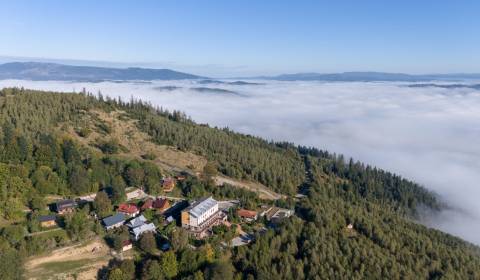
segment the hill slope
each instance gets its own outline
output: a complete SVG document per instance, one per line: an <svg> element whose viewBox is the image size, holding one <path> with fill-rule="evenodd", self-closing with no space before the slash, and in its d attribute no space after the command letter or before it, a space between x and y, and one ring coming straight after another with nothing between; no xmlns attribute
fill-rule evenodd
<svg viewBox="0 0 480 280"><path fill-rule="evenodd" d="M234 179L255 181L289 197L277 201L278 205L295 208L296 215L277 226L256 234L254 243L248 246L230 249L218 249L219 258L213 263L206 260L201 250L196 251L189 248L174 248L173 252L179 262L178 277L192 277L202 271L206 278L212 278L219 273L227 280L235 274L244 279L394 279L436 279L444 277L448 279L479 279L480 253L478 248L453 236L422 226L414 221L417 206L428 207L434 211L444 207L434 195L419 185L391 173L318 150L285 143L271 143L259 138L197 124L179 112L165 112L138 101L126 103L118 100L98 98L85 94L69 94L13 89L0 90L0 213L5 225L0 232L0 263L17 264L0 268L2 275L21 273L8 268L21 266L22 257L38 254L58 244L56 240L13 234L25 222L23 208L36 206L36 199L54 195L78 195L97 191L103 188L111 188L114 204L121 200L127 186L141 186L151 194L159 194L158 182L162 175L169 172L156 161L158 154L143 156L133 142L142 141L147 153L152 149L156 153L164 149L195 162L210 162L221 173ZM206 182L195 181L181 189L189 197L198 197L209 193L240 198L245 205L257 199L252 194L225 189L228 194ZM136 263L139 277L144 266L158 257L143 254L143 258ZM292 197L300 190L307 197L296 201ZM181 168L196 168L180 163Z"/></svg>
<svg viewBox="0 0 480 280"><path fill-rule="evenodd" d="M15 79L38 80L80 81L94 81L92 82L107 80L169 80L198 79L202 77L180 72L167 69L128 68L112 68L85 66L75 66L52 63L30 62L13 62L0 65L0 79Z"/></svg>

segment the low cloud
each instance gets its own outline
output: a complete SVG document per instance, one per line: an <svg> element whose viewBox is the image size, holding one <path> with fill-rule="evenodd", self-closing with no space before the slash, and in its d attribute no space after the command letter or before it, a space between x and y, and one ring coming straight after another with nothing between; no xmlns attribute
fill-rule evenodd
<svg viewBox="0 0 480 280"><path fill-rule="evenodd" d="M227 126L237 131L275 140L287 140L299 144L313 146L333 152L340 153L396 173L413 180L436 192L456 209L444 212L441 217L426 221L431 225L480 245L480 204L478 200L480 192L480 91L473 88L408 87L409 83L359 83L285 82L261 81L262 85L218 85L223 89L238 93L239 95L218 94L188 90L200 86L193 81L165 81L148 84L134 83L115 83L109 82L93 83L37 82L8 80L0 82L0 87L13 86L60 91L79 91L84 87L89 91L95 93L99 91L106 95L128 99L132 96L146 100L165 108L182 110L199 122L222 127ZM157 87L179 87L166 91L158 91Z"/></svg>

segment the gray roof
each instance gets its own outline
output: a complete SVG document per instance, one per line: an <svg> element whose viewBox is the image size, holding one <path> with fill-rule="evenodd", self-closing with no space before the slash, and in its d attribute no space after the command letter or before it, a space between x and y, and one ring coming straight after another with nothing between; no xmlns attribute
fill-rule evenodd
<svg viewBox="0 0 480 280"><path fill-rule="evenodd" d="M102 220L105 226L111 226L125 221L125 215L122 213L117 213L117 214L107 217Z"/></svg>
<svg viewBox="0 0 480 280"><path fill-rule="evenodd" d="M38 221L43 222L49 221L56 220L56 216L54 215L42 215L44 216L40 216L38 217Z"/></svg>
<svg viewBox="0 0 480 280"><path fill-rule="evenodd" d="M127 226L131 228L135 228L143 225L148 220L142 215L139 216L135 218L130 220L127 224Z"/></svg>
<svg viewBox="0 0 480 280"><path fill-rule="evenodd" d="M62 200L55 202L55 204L57 211L63 210L63 209L76 207L76 202L74 200L70 199L65 199L67 200Z"/></svg>
<svg viewBox="0 0 480 280"><path fill-rule="evenodd" d="M150 224L144 224L138 227L132 229L132 233L136 236L138 236L145 232L150 231L155 231L156 228L154 224L152 223L148 223Z"/></svg>
<svg viewBox="0 0 480 280"><path fill-rule="evenodd" d="M219 203L211 197L210 197L202 199L196 202L190 206L189 213L195 217L199 217L204 213Z"/></svg>

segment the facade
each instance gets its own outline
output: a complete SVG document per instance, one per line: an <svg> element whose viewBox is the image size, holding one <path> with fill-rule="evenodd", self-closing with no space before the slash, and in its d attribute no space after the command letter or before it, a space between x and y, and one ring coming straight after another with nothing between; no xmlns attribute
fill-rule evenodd
<svg viewBox="0 0 480 280"><path fill-rule="evenodd" d="M132 244L131 240L125 240L124 242L123 240L122 247L122 251L124 252L129 250L133 248L133 244Z"/></svg>
<svg viewBox="0 0 480 280"><path fill-rule="evenodd" d="M57 225L56 220L56 216L54 215L47 215L43 216L39 216L38 219L39 222L41 227L52 227Z"/></svg>
<svg viewBox="0 0 480 280"><path fill-rule="evenodd" d="M58 214L62 215L64 214L73 212L75 208L77 205L75 201L71 199L66 199L68 200L61 200L56 202L55 205L55 210Z"/></svg>
<svg viewBox="0 0 480 280"><path fill-rule="evenodd" d="M117 214L107 217L102 220L103 225L105 226L106 230L108 230L120 227L121 226L124 224L126 218L124 214L122 213L117 213Z"/></svg>
<svg viewBox="0 0 480 280"><path fill-rule="evenodd" d="M117 211L126 215L130 217L134 217L140 213L140 211L136 205L132 204L123 203L119 205Z"/></svg>
<svg viewBox="0 0 480 280"><path fill-rule="evenodd" d="M221 211L219 211L218 202L211 197L210 197L199 200L184 210L181 214L181 219L182 227L189 231L193 236L198 238L202 238L208 235L211 228L222 223L222 222L226 221L227 215Z"/></svg>

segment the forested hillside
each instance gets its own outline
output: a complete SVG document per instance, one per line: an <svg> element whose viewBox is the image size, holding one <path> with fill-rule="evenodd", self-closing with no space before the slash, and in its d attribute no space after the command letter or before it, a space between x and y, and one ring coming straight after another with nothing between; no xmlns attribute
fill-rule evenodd
<svg viewBox="0 0 480 280"><path fill-rule="evenodd" d="M417 184L386 171L316 149L296 146L288 143L274 143L228 130L199 125L180 112L169 112L138 101L114 100L86 93L74 94L33 91L21 89L2 89L0 94L0 274L6 279L21 278L21 264L24 258L61 246L65 240L57 237L44 239L25 235L25 228L34 233L36 214L46 207L48 196L60 195L66 197L96 192L107 188L112 194L112 204L123 200L127 186L140 186L152 194L160 193L158 182L166 171L148 159L128 158L128 149L110 137L111 129L95 112L121 111L120 120L134 120L140 130L149 135L154 143L171 146L204 157L223 174L230 177L257 181L276 191L288 196L287 200L278 200L277 204L294 208L296 215L291 219L256 236L256 240L251 245L233 249L214 248L215 257L205 259L201 250L196 251L187 246L176 246L170 256L182 268L171 278L212 279L394 279L480 279L480 252L478 248L457 238L414 222L417 206L423 206L436 210L444 207L436 196ZM243 204L248 204L248 200L258 200L252 194L239 191L220 191L208 181L193 180L181 187L183 194L189 198L209 194L233 198L240 195ZM89 234L99 234L98 224L90 223L86 213L80 212L75 220L66 220L66 227L71 239L79 240ZM142 254L133 264L133 276L112 279L148 278L146 273L159 259L151 254ZM92 133L102 135L95 143L85 143L79 140ZM110 272L122 273L120 264L108 268ZM300 191L305 194L306 198L292 199Z"/></svg>

